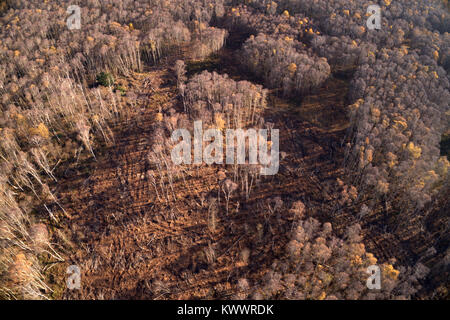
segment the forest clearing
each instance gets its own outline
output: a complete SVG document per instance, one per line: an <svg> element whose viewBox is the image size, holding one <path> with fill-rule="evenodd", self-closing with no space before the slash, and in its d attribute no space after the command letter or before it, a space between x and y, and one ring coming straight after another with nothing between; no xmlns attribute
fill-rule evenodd
<svg viewBox="0 0 450 320"><path fill-rule="evenodd" d="M70 17L69 2L7 1L0 5L2 28L0 43L0 299L137 300L271 300L448 299L449 261L449 157L448 150L449 88L448 73L449 61L448 4L441 1L378 1L383 14L380 30L372 32L366 23L368 1L278 1L178 0L168 3L161 1L79 1ZM244 164L175 164L170 156L175 144L170 135L180 128L195 136L194 121L202 121L203 128L219 130L253 129L257 132L279 130L279 167L276 175L261 175L263 164L250 164L250 154ZM381 289L372 290L366 283L370 266L378 266L382 274ZM78 288L70 287L70 270L79 270ZM67 21L77 18L77 9L82 18L79 29ZM266 151L274 148L273 141L264 140Z"/></svg>

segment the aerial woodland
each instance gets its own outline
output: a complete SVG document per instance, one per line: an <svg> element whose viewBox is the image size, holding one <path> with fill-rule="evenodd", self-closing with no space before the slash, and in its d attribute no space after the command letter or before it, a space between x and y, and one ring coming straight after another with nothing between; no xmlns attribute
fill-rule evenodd
<svg viewBox="0 0 450 320"><path fill-rule="evenodd" d="M448 1L436 0L240 0L2 0L0 10L0 299L299 299L330 300L353 299L449 299L450 259L450 170L450 17ZM171 137L174 131L182 128L195 135L195 121L202 121L203 130L252 129L279 130L279 171L273 176L261 174L261 164L253 164L247 156L245 164L205 163L174 164L170 155L177 143ZM81 289L68 289L66 269L73 264L81 269ZM381 289L373 290L366 285L368 267L376 265L381 269ZM380 28L372 30L367 24L369 5L380 7ZM273 141L267 142L265 152L274 149ZM79 26L71 25L79 10Z"/></svg>

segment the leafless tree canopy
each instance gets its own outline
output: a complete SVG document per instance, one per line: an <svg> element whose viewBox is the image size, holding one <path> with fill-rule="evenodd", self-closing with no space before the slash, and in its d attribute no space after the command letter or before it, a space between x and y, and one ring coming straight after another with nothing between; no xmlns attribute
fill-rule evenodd
<svg viewBox="0 0 450 320"><path fill-rule="evenodd" d="M440 144L449 133L450 14L445 0L252 0L80 0L81 28L73 31L67 27L68 9L73 1L12 0L0 3L0 228L0 299L57 297L58 289L48 283L50 268L69 263L64 252L74 250L64 231L78 233L66 206L70 201L59 196L69 188L80 188L91 182L90 164L98 162L98 170L107 170L120 187L121 198L133 199L129 175L138 180L143 190L151 190L152 197L128 207L153 205L151 209L174 221L182 211L203 213L207 224L199 237L166 240L176 233L166 232L162 240L167 251L205 240L205 233L211 238L189 259L198 261L176 274L188 283L200 264L213 268L238 247L245 236L248 244L229 263L238 265L215 290L232 291L238 299L401 299L436 296L448 283L449 245L448 200L450 181L449 161ZM266 129L283 124L281 162L282 177L262 178L259 165L175 165L169 157L175 144L170 138L173 131L180 128L192 131L195 120L202 120L205 128L230 129L243 128ZM378 263L377 257L365 249L375 235L400 242L410 254L397 264L386 248L379 262L383 275L383 290L373 294L365 285L367 267ZM293 101L306 105L315 99L334 100L326 105L330 123L339 107L344 110L345 125L331 129L317 126L317 114L310 115L298 105L280 110ZM171 290L157 278L151 283L138 284L141 291L150 290L153 298L167 297ZM367 30L367 7L375 3L381 7L381 29ZM135 162L125 143L136 143L141 171L128 173L116 161ZM256 252L268 252L285 240L287 244L266 259L272 261L249 278L248 271L260 267ZM104 249L78 246L93 255L85 263L95 269L102 267L95 253ZM92 223L91 229L136 218L110 215L102 223ZM73 172L88 178L75 186L63 184ZM244 211L261 220L250 226L240 218ZM115 188L111 186L103 194L87 201L96 213L98 200ZM165 251L151 242L147 241L152 256L163 255ZM117 256L109 251L110 259L121 259L120 268L125 269L123 250ZM272 194L291 178L287 193ZM230 235L231 243L215 238L219 232ZM448 282L434 284L439 272ZM333 89L345 83L339 99ZM142 252L134 253L135 260L144 261ZM415 241L401 241L412 232ZM327 164L327 169L320 168L315 161ZM105 297L91 291L91 297ZM294 184L301 179L309 185ZM423 284L430 284L431 294Z"/></svg>

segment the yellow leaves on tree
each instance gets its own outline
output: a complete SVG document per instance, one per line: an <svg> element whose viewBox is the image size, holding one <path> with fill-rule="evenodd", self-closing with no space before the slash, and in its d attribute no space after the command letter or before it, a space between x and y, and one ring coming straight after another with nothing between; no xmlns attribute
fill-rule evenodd
<svg viewBox="0 0 450 320"><path fill-rule="evenodd" d="M365 251L365 247L363 243L352 243L349 248L352 255L361 257L362 256L364 255ZM359 260L358 258L357 260ZM356 260L356 257L355 258Z"/></svg>
<svg viewBox="0 0 450 320"><path fill-rule="evenodd" d="M239 17L240 15L239 9L237 8L232 8L232 12L235 16Z"/></svg>
<svg viewBox="0 0 450 320"><path fill-rule="evenodd" d="M409 142L408 146L407 144L407 149L408 151L414 159L416 159L420 158L422 150L419 146L415 146L413 142Z"/></svg>
<svg viewBox="0 0 450 320"><path fill-rule="evenodd" d="M414 186L417 190L421 190L425 187L425 183L423 179L421 180L414 185Z"/></svg>
<svg viewBox="0 0 450 320"><path fill-rule="evenodd" d="M389 188L389 184L380 180L378 180L376 187L377 192L378 192L382 194L386 194L388 192Z"/></svg>
<svg viewBox="0 0 450 320"><path fill-rule="evenodd" d="M352 265L357 266L362 265L363 263L363 262L362 258L358 255L357 254L354 258L354 259L351 260Z"/></svg>
<svg viewBox="0 0 450 320"><path fill-rule="evenodd" d="M436 61L439 59L439 54L438 50L436 50L433 52L433 56Z"/></svg>
<svg viewBox="0 0 450 320"><path fill-rule="evenodd" d="M117 22L114 21L110 23L110 27L114 27L121 28L121 24Z"/></svg>
<svg viewBox="0 0 450 320"><path fill-rule="evenodd" d="M373 161L373 150L371 149L367 149L366 152L366 161L370 163L371 162Z"/></svg>
<svg viewBox="0 0 450 320"><path fill-rule="evenodd" d="M359 155L359 166L361 169L373 160L373 149L369 148L365 149L367 148L364 146L360 146ZM366 145L368 141L366 138Z"/></svg>
<svg viewBox="0 0 450 320"><path fill-rule="evenodd" d="M16 120L18 123L25 122L26 120L25 118L22 114L18 113L16 114L15 115Z"/></svg>
<svg viewBox="0 0 450 320"><path fill-rule="evenodd" d="M385 277L388 277L393 280L397 280L398 276L400 272L394 268L391 264L386 264L388 265L383 265L383 269L382 272Z"/></svg>
<svg viewBox="0 0 450 320"><path fill-rule="evenodd" d="M371 110L372 119L374 122L378 121L379 117L381 116L381 112L378 108L374 107L372 107Z"/></svg>
<svg viewBox="0 0 450 320"><path fill-rule="evenodd" d="M297 65L295 63L291 63L288 67L288 71L292 74L296 72L297 68Z"/></svg>
<svg viewBox="0 0 450 320"><path fill-rule="evenodd" d="M439 177L434 170L429 170L425 176L424 178L424 182L429 185L435 183L439 178Z"/></svg>
<svg viewBox="0 0 450 320"><path fill-rule="evenodd" d="M450 163L447 158L448 157L443 156L439 158L437 165L437 170L438 174L444 177L447 175L449 167L450 167Z"/></svg>
<svg viewBox="0 0 450 320"><path fill-rule="evenodd" d="M393 168L398 163L397 156L391 152L388 152L386 156L388 161L388 166L389 168Z"/></svg>
<svg viewBox="0 0 450 320"><path fill-rule="evenodd" d="M273 1L272 1L266 5L266 10L268 10L273 7L277 8L276 7L277 5L278 4Z"/></svg>
<svg viewBox="0 0 450 320"><path fill-rule="evenodd" d="M408 126L405 119L401 117L398 118L400 119L393 120L394 124L393 126L396 130L403 131L408 128Z"/></svg>
<svg viewBox="0 0 450 320"><path fill-rule="evenodd" d="M99 115L95 114L92 118L92 119L95 123L99 123L100 118Z"/></svg>
<svg viewBox="0 0 450 320"><path fill-rule="evenodd" d="M324 300L326 298L326 294L324 290L320 295L319 294L318 300Z"/></svg>
<svg viewBox="0 0 450 320"><path fill-rule="evenodd" d="M375 265L377 262L377 260L372 253L366 253L366 256L368 260L369 265Z"/></svg>
<svg viewBox="0 0 450 320"><path fill-rule="evenodd" d="M355 103L349 106L350 111L353 112L354 112L359 109L359 108L364 102L364 100L362 99L358 99Z"/></svg>
<svg viewBox="0 0 450 320"><path fill-rule="evenodd" d="M399 49L400 51L403 55L407 55L409 52L409 51L407 46L403 46Z"/></svg>
<svg viewBox="0 0 450 320"><path fill-rule="evenodd" d="M206 30L207 29L207 25L203 22L201 22L199 26L200 30ZM214 27L211 27L211 29L214 29Z"/></svg>
<svg viewBox="0 0 450 320"><path fill-rule="evenodd" d="M33 135L37 135L43 138L48 139L50 135L48 128L42 123L40 123L37 128L32 128L30 129L30 133Z"/></svg>
<svg viewBox="0 0 450 320"><path fill-rule="evenodd" d="M363 146L361 146L359 152L359 167L362 168L364 167L364 163L365 147Z"/></svg>

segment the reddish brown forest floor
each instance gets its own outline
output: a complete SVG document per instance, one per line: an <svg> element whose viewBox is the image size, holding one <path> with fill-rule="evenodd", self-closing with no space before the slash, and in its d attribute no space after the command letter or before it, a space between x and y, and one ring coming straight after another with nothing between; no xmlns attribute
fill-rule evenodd
<svg viewBox="0 0 450 320"><path fill-rule="evenodd" d="M142 86L144 78L151 77L159 86L149 97L142 95L138 98L138 107L130 111L130 116L115 128L116 145L104 151L95 162L90 163L91 170L88 179L86 175L74 176L65 183L66 188L59 191L59 197L67 201L63 204L71 218L67 223L74 249L68 256L70 263L79 265L82 271L82 291L64 291L65 298L150 298L181 299L228 298L233 294L236 278L258 279L284 249L290 228L291 217L273 217L256 208L263 206L265 200L279 196L287 203L299 199L305 202L311 215L319 217L333 208L333 201L322 186L324 181L333 181L343 173L339 168L340 153L331 156L330 148L338 146L345 130L345 109L346 83L341 80L330 81L330 88L305 104L303 113L298 115L289 103L278 98L271 99L272 106L267 110L266 119L275 123L275 127L280 129L280 151L285 153L285 158L281 161L279 174L272 178L265 179L254 191L247 202L236 196L231 202L231 211L228 216L219 210L216 229L212 232L208 227L208 215L202 206L203 197L217 188L216 167L203 168L198 176L190 177L191 190L185 190L184 185L176 185L177 203L173 209L159 204L149 182L145 180L145 158L150 148L151 125L158 110L158 104L164 104L164 108L177 107L176 90L171 81L173 76L167 68L161 67L128 80L128 86L137 93L146 91ZM314 114L315 119L326 115L328 107L340 113L340 124L322 128L308 121L309 114ZM207 263L208 247L214 248L216 258L214 263ZM243 249L249 249L250 257L246 263L240 257Z"/></svg>
<svg viewBox="0 0 450 320"><path fill-rule="evenodd" d="M217 194L217 167L202 168L198 173L188 177L188 190L182 182L175 182L176 205L165 205L158 202L152 187L145 177L147 155L150 150L151 126L160 107L164 109L181 107L176 97L175 78L170 69L174 59L161 66L124 80L131 91L138 95L137 106L127 105L128 116L115 127L116 145L102 150L95 161L87 161L85 171L73 170L58 192L70 219L65 222L67 243L67 265L76 263L82 270L82 290L66 290L57 298L108 299L229 299L235 293L236 280L243 277L253 281L259 278L284 251L293 217L272 215L266 208L266 201L278 196L288 204L296 200L302 200L308 209L307 214L323 221L331 221L336 232L341 235L347 226L358 221L353 207L336 210L336 193L333 187L337 178L344 180L342 142L348 125L346 107L348 80L333 76L320 91L306 98L299 104L286 101L271 94L265 119L274 123L274 127L280 129L280 150L284 156L280 163L280 172L273 177L266 178L256 187L248 201L239 196L232 197L230 214L225 215L223 205L219 209L215 230L210 227L207 200L213 194ZM380 216L363 222L366 246L381 262L393 257L407 257L400 240L382 228ZM146 78L152 78L155 91L150 91L142 86ZM243 262L242 255L248 249L250 253L249 259Z"/></svg>

